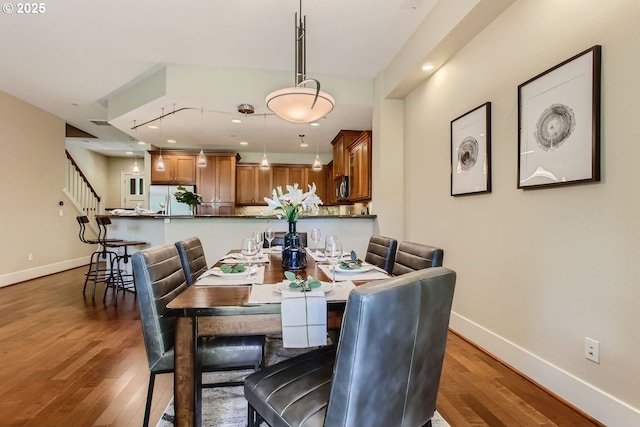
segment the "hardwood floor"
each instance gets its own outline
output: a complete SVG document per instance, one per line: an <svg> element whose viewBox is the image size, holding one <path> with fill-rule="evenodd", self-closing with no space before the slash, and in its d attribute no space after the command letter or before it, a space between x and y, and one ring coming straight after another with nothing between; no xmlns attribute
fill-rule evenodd
<svg viewBox="0 0 640 427"><path fill-rule="evenodd" d="M85 268L79 268L0 289L0 425L44 427L55 426L99 426L130 427L142 425L148 380L148 370L136 300L130 292L120 296L116 308L109 294L106 304L102 303L102 285L95 300L81 294ZM438 400L438 410L453 427L474 426L600 426L455 334L450 333ZM151 426L156 424L172 395L172 375L159 375L156 380Z"/></svg>

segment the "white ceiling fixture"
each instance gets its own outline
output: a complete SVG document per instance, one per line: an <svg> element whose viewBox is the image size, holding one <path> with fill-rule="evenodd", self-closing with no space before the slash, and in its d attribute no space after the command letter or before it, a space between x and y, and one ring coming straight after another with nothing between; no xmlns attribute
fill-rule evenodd
<svg viewBox="0 0 640 427"><path fill-rule="evenodd" d="M333 96L321 90L321 83L316 79L306 79L306 16L302 16L301 0L300 1L300 15L295 14L296 27L295 50L295 86L274 91L267 95L266 99L267 107L277 115L285 120L295 123L306 123L313 122L325 116L334 109L335 101ZM315 88L307 88L306 84L315 83Z"/></svg>

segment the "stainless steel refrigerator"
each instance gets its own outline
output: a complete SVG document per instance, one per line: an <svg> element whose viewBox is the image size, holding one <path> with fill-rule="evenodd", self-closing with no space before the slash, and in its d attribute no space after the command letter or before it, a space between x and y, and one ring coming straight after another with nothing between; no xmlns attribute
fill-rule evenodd
<svg viewBox="0 0 640 427"><path fill-rule="evenodd" d="M178 186L164 185L151 185L149 191L149 209L158 211L160 214L173 215L190 215L191 211L189 205L185 203L181 203L176 200L174 193L178 190ZM194 185L185 185L184 188L189 191L195 192Z"/></svg>

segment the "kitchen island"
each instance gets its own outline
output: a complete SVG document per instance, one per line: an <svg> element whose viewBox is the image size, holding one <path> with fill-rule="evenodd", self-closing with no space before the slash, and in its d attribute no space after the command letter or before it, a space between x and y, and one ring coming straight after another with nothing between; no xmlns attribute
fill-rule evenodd
<svg viewBox="0 0 640 427"><path fill-rule="evenodd" d="M190 237L199 237L204 248L207 262L211 265L233 248L239 248L243 239L251 236L253 231L263 231L269 227L273 227L275 231L288 232L288 221L272 216L187 216L113 215L108 237L150 242L147 247L169 244ZM370 236L377 233L376 215L319 215L301 217L297 224L297 231L310 233L312 228L320 228L322 235L320 246L324 245L325 236L336 234L341 240L344 250L355 250L360 258L364 258ZM313 245L309 238L308 245Z"/></svg>

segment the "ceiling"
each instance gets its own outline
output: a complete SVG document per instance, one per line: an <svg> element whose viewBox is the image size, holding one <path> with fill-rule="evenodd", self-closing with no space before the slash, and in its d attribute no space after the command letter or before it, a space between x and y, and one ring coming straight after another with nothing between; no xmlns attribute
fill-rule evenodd
<svg viewBox="0 0 640 427"><path fill-rule="evenodd" d="M46 3L45 13L35 15L2 14L0 31L5 41L1 46L0 89L55 115L97 138L72 138L68 141L110 156L123 156L127 150L139 153L153 146L176 149L189 148L254 152L300 153L318 150L328 154L331 150L330 142L340 129L371 129L373 88L373 78L386 67L424 19L438 0L304 0L301 13L306 16L307 76L320 80L323 89L335 97L337 106L315 127L287 122L274 115L266 108L265 97L270 91L294 85L294 14L299 11L300 3L294 0L222 0L194 1L66 0ZM239 114L237 106L244 103L253 105L255 114ZM159 129L151 130L146 126L133 127L151 120ZM300 136L309 144L308 148L300 148ZM231 119L240 119L243 123L233 124Z"/></svg>

